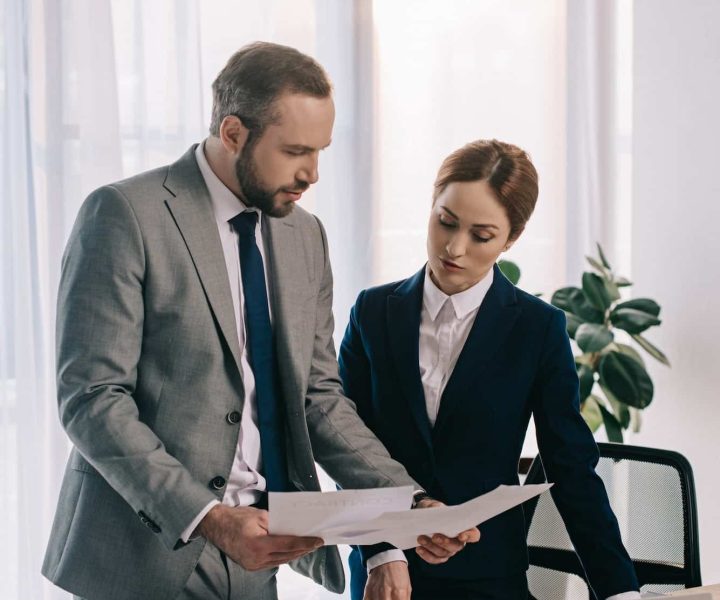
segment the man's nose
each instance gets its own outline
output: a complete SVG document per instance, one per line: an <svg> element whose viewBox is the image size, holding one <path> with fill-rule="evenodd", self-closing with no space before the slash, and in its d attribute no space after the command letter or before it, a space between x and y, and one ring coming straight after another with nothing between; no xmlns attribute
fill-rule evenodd
<svg viewBox="0 0 720 600"><path fill-rule="evenodd" d="M306 182L310 185L315 184L319 180L318 163L318 159L316 155L310 157L307 163L298 174L298 178L302 181Z"/></svg>

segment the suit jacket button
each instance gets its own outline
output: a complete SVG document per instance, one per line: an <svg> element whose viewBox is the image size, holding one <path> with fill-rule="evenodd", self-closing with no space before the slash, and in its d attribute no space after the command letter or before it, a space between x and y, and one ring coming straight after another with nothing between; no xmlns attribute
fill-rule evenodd
<svg viewBox="0 0 720 600"><path fill-rule="evenodd" d="M210 486L216 490L220 490L224 488L226 484L226 480L222 477L221 476L217 476L212 479L210 483Z"/></svg>
<svg viewBox="0 0 720 600"><path fill-rule="evenodd" d="M241 413L237 411L231 411L226 415L226 419L229 424L234 425L239 423L241 419Z"/></svg>

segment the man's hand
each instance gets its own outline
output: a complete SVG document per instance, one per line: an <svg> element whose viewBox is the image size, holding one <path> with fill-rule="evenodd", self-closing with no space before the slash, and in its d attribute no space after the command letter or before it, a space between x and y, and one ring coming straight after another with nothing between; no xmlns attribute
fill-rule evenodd
<svg viewBox="0 0 720 600"><path fill-rule="evenodd" d="M411 587L409 573L407 563L400 561L393 561L378 566L372 569L369 573L364 592L363 600L410 600L411 596Z"/></svg>
<svg viewBox="0 0 720 600"><path fill-rule="evenodd" d="M239 507L235 508L219 505L212 508L199 524L196 531L221 550L233 561L249 571L254 571L272 568L298 558L322 546L323 542L321 538L277 535L269 535L268 530L268 511L248 507Z"/></svg>
<svg viewBox="0 0 720 600"><path fill-rule="evenodd" d="M431 537L425 536L419 536L417 541L419 545L416 549L416 552L422 559L431 564L440 564L445 562L465 547L466 543L476 543L480 538L480 533L477 526L459 533L455 538L450 538L441 534L435 534ZM442 502L429 498L419 501L415 508L421 509L426 508L444 506Z"/></svg>

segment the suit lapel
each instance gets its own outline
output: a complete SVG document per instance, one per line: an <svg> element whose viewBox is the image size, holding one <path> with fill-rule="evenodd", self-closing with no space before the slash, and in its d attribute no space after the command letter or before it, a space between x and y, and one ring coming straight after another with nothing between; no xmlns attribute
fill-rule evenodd
<svg viewBox="0 0 720 600"><path fill-rule="evenodd" d="M270 284L274 335L276 342L278 364L286 398L294 398L299 390L288 386L301 386L304 379L301 366L309 361L304 355L309 347L304 341L309 319L307 311L315 309L315 302L308 301L308 295L312 293L308 283L312 273L306 259L306 253L299 231L291 214L283 219L263 217L263 227L267 229L264 238L267 252L265 257L269 260Z"/></svg>
<svg viewBox="0 0 720 600"><path fill-rule="evenodd" d="M313 351L311 324L315 323L316 298L310 298L313 292L310 282L312 275L301 227L295 224L293 214L281 219L263 216L265 255L268 262L270 297L278 372L282 393L282 403L285 409L289 440L303 440L307 438L306 420L297 416L303 413L296 409L304 403L307 386L307 372L303 365L310 364L312 357L307 355ZM303 483L306 478L300 474L303 463L293 450L296 446L289 441L286 448L290 479L298 490L307 489Z"/></svg>
<svg viewBox="0 0 720 600"><path fill-rule="evenodd" d="M166 203L185 242L216 320L240 372L240 351L237 333L237 328L225 261L210 197L194 155L195 145L170 167L164 186L173 196Z"/></svg>
<svg viewBox="0 0 720 600"><path fill-rule="evenodd" d="M391 349L397 369L399 380L410 407L410 411L422 435L430 448L432 444L430 423L427 414L424 394L419 367L419 332L422 304L425 267L401 285L387 300L387 326Z"/></svg>
<svg viewBox="0 0 720 600"><path fill-rule="evenodd" d="M437 437L437 432L441 431L444 423L459 403L467 401L466 389L474 389L473 383L480 379L488 364L496 355L514 326L520 312L516 300L515 289L495 264L493 282L480 307L467 339L443 394L433 434Z"/></svg>

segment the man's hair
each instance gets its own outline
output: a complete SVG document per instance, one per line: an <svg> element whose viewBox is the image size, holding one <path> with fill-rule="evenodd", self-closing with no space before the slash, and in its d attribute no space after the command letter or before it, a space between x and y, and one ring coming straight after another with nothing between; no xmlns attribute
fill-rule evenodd
<svg viewBox="0 0 720 600"><path fill-rule="evenodd" d="M242 48L232 56L213 83L213 104L210 133L215 136L219 135L220 125L225 117L233 115L239 117L254 138L260 136L267 126L277 121L278 117L274 103L280 95L286 93L297 93L325 99L332 93L332 87L328 75L316 60L290 47L266 42L255 42Z"/></svg>
<svg viewBox="0 0 720 600"><path fill-rule="evenodd" d="M505 211L511 226L509 239L514 241L522 232L534 209L538 195L538 174L527 153L519 147L493 139L494 140L478 140L470 143L455 151L446 158L440 168L434 186L433 203L450 183L486 180Z"/></svg>

